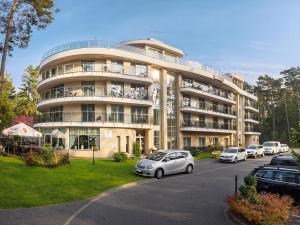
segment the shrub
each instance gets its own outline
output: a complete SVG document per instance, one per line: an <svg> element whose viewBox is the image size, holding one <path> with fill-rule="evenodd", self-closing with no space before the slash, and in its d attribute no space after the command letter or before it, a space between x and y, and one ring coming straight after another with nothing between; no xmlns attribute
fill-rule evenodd
<svg viewBox="0 0 300 225"><path fill-rule="evenodd" d="M113 155L113 157L114 161L119 162L124 162L128 160L128 157L126 153L124 152L115 152Z"/></svg>
<svg viewBox="0 0 300 225"><path fill-rule="evenodd" d="M140 158L141 154L141 147L139 142L135 142L133 145L133 154L135 158Z"/></svg>
<svg viewBox="0 0 300 225"><path fill-rule="evenodd" d="M251 175L247 176L244 179L245 184L241 185L239 189L241 196L246 199L253 203L259 203L259 200L257 196L256 185L257 184L256 177L254 176L249 176Z"/></svg>
<svg viewBox="0 0 300 225"><path fill-rule="evenodd" d="M229 205L233 211L235 213L241 216L246 220L252 224L261 225L276 225L283 224L287 220L289 215L289 211L292 206L293 201L291 197L287 196L280 197L279 195L273 194L268 194L264 195L258 194L257 197L260 203L254 203L245 198L230 196L225 200Z"/></svg>

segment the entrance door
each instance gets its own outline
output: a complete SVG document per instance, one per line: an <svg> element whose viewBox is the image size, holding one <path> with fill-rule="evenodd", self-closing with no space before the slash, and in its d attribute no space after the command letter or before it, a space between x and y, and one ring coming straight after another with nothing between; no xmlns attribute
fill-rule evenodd
<svg viewBox="0 0 300 225"><path fill-rule="evenodd" d="M145 136L145 131L136 131L136 141L137 143L141 143L141 153L144 154L145 154L145 142L144 144Z"/></svg>

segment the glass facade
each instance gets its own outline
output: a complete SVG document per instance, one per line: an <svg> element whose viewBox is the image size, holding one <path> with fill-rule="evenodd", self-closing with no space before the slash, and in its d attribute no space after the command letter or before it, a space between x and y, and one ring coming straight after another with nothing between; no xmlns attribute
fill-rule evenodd
<svg viewBox="0 0 300 225"><path fill-rule="evenodd" d="M93 148L95 149L99 149L100 142L99 135L99 128L70 128L70 149L90 150Z"/></svg>
<svg viewBox="0 0 300 225"><path fill-rule="evenodd" d="M176 149L177 147L177 110L176 99L177 101L176 92L176 75L168 72L167 77L167 135L168 149Z"/></svg>

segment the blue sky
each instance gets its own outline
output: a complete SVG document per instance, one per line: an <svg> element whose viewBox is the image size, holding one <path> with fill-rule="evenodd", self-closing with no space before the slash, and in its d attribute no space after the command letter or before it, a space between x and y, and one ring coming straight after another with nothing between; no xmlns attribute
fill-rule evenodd
<svg viewBox="0 0 300 225"><path fill-rule="evenodd" d="M12 75L16 88L20 83L22 73L27 65L38 65L41 57L48 49L60 44L71 41L95 39L109 41L114 43L126 40L151 37L161 40L184 50L187 59L195 60L213 67L223 72L240 72L246 80L253 83L259 75L267 73L274 76L278 76L279 72L291 66L300 66L300 15L299 11L300 5L299 0L175 0L87 0L83 1L65 0L55 2L60 11L56 16L55 21L44 30L35 30L28 49L15 49L12 59L9 56L6 71Z"/></svg>

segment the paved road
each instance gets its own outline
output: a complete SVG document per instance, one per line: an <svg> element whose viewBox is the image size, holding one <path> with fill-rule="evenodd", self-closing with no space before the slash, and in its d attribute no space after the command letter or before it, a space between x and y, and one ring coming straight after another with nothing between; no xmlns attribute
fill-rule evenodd
<svg viewBox="0 0 300 225"><path fill-rule="evenodd" d="M234 190L234 176L236 173L239 177L239 183L242 183L242 178L250 172L253 167L268 163L271 157L266 157L262 159L250 159L245 162L240 162L236 164L226 163L220 163L213 159L197 161L194 173L190 175L174 175L158 180L150 179L147 183L123 189L91 202L87 200L64 204L27 209L7 210L0 210L0 224L11 225L97 225L176 225L227 225L234 224L226 218L224 211L226 205L224 201L226 196L232 194Z"/></svg>

